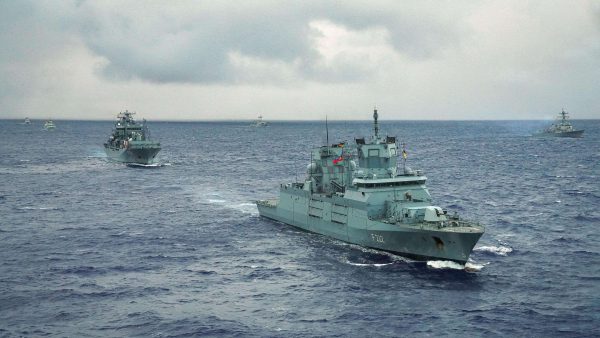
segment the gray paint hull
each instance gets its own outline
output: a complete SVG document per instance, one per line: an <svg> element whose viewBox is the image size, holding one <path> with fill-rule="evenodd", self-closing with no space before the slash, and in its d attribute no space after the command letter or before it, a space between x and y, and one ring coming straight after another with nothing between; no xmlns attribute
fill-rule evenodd
<svg viewBox="0 0 600 338"><path fill-rule="evenodd" d="M105 151L109 159L119 162L125 163L152 164L155 158L160 149L156 147L132 148L128 149L124 149L105 147Z"/></svg>
<svg viewBox="0 0 600 338"><path fill-rule="evenodd" d="M544 132L535 134L534 136L541 137L553 137L574 138L580 138L583 136L584 130L577 130L569 132L550 133Z"/></svg>
<svg viewBox="0 0 600 338"><path fill-rule="evenodd" d="M309 212L309 199L297 196L282 194L280 202L274 202L270 205L266 203L257 203L258 209L261 216L294 226L304 230L328 236L346 242L394 253L403 256L420 260L450 260L462 264L466 263L473 248L483 233L481 229L466 227L442 228L430 228L422 225L394 224L386 223L376 220L368 219L364 210L347 206L341 207L335 203L323 202L321 215L314 216L315 212Z"/></svg>

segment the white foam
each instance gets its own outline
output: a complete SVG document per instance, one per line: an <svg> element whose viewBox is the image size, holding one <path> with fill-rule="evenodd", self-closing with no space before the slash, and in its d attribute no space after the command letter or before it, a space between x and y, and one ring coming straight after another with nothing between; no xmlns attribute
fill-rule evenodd
<svg viewBox="0 0 600 338"><path fill-rule="evenodd" d="M484 201L484 204L496 207L499 205L496 202L492 201Z"/></svg>
<svg viewBox="0 0 600 338"><path fill-rule="evenodd" d="M147 167L152 168L157 167L161 167L164 165L160 163L145 164L135 163L127 163L128 166L135 167Z"/></svg>
<svg viewBox="0 0 600 338"><path fill-rule="evenodd" d="M225 203L226 201L227 200L217 199L208 199L208 202L211 203Z"/></svg>
<svg viewBox="0 0 600 338"><path fill-rule="evenodd" d="M507 254L513 251L513 249L509 247L500 245L502 246L482 246L474 248L474 251L478 251L494 253L494 254L502 256L507 256Z"/></svg>
<svg viewBox="0 0 600 338"><path fill-rule="evenodd" d="M350 262L350 261L346 259L345 262L346 263L354 266L358 266L365 267L363 266L380 267L385 266L393 264L393 262L387 263L358 263Z"/></svg>
<svg viewBox="0 0 600 338"><path fill-rule="evenodd" d="M465 268L466 267L458 263L451 261L440 261L436 260L434 261L427 261L427 266L432 268L439 269L447 269L464 270Z"/></svg>
<svg viewBox="0 0 600 338"><path fill-rule="evenodd" d="M482 270L483 268L484 267L489 264L489 262L487 263L479 264L470 261L465 264L464 270L470 272L478 272Z"/></svg>
<svg viewBox="0 0 600 338"><path fill-rule="evenodd" d="M56 207L36 207L27 206L18 208L20 210L39 210L43 211L50 210L58 210L58 208Z"/></svg>
<svg viewBox="0 0 600 338"><path fill-rule="evenodd" d="M258 210L255 203L239 203L241 204L237 204L229 206L230 207L237 210L247 214L258 215Z"/></svg>

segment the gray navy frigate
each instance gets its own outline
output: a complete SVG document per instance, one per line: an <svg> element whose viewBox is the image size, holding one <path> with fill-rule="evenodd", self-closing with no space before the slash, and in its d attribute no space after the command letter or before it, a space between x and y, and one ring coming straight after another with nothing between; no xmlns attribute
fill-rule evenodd
<svg viewBox="0 0 600 338"><path fill-rule="evenodd" d="M462 219L456 214L450 215L440 207L431 205L432 200L425 184L427 178L418 170L413 171L404 164L404 169L398 168L398 156L406 160L407 154L404 148L400 150L394 136L379 137L378 110L374 110L374 135L368 139L362 138L355 139L355 146L344 143L323 146L313 149L304 182L280 184L279 199L256 201L261 216L291 225L304 230L328 236L339 240L389 252L418 260L447 260L465 264L474 247L484 232L484 227L478 223ZM358 163L353 159L358 158Z"/></svg>
<svg viewBox="0 0 600 338"><path fill-rule="evenodd" d="M534 136L543 137L560 137L579 138L583 136L584 130L579 130L575 129L569 121L568 114L563 108L558 118L558 122L553 124L549 127L540 132L534 134Z"/></svg>
<svg viewBox="0 0 600 338"><path fill-rule="evenodd" d="M127 111L118 114L114 129L108 141L104 145L105 151L109 159L124 163L151 164L160 150L161 150L160 143L150 140L149 133L145 120L141 123L136 122L133 117L134 113Z"/></svg>

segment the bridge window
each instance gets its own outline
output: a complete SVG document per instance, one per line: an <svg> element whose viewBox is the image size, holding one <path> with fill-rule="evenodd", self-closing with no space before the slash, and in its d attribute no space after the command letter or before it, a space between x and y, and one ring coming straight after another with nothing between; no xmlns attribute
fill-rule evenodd
<svg viewBox="0 0 600 338"><path fill-rule="evenodd" d="M379 149L369 149L368 152L368 156L371 157L379 157Z"/></svg>

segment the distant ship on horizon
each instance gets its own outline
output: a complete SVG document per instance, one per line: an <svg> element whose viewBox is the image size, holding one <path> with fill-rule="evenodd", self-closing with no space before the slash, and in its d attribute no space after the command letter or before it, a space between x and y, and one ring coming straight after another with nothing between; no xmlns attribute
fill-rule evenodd
<svg viewBox="0 0 600 338"><path fill-rule="evenodd" d="M48 131L52 131L56 129L56 126L52 120L46 120L46 122L44 124L44 130Z"/></svg>
<svg viewBox="0 0 600 338"><path fill-rule="evenodd" d="M554 123L550 126L539 132L534 134L533 136L544 137L546 136L551 137L560 137L579 138L583 136L584 130L580 129L580 130L575 129L569 121L568 114L563 107L562 111L557 118L558 122Z"/></svg>
<svg viewBox="0 0 600 338"><path fill-rule="evenodd" d="M263 127L268 126L268 122L264 121L262 115L259 115L257 119L258 120L253 121L250 126L257 127Z"/></svg>

